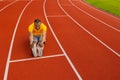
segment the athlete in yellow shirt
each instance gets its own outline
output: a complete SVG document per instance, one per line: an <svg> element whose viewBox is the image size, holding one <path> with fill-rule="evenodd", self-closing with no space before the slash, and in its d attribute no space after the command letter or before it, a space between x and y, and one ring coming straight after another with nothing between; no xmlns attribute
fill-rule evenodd
<svg viewBox="0 0 120 80"><path fill-rule="evenodd" d="M44 45L46 41L46 34L47 28L39 19L35 19L34 22L35 23L33 23L29 26L28 30L30 34L29 36L31 48L32 48L33 55L34 57L41 56L42 56L42 52L44 47Z"/></svg>

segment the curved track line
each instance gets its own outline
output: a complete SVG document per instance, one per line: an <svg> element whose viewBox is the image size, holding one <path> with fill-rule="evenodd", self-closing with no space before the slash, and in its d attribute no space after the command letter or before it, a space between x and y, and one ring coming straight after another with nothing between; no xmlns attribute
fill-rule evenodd
<svg viewBox="0 0 120 80"><path fill-rule="evenodd" d="M68 0L73 6L87 15L91 17L97 21L98 21L104 24L110 28L115 30L116 31L120 32L120 30L114 27L103 21L97 18L83 10L77 6L70 0Z"/></svg>
<svg viewBox="0 0 120 80"><path fill-rule="evenodd" d="M94 7L95 6L92 6L86 2L82 0L80 1L81 0L76 0L80 2L81 2L87 6L93 8L93 9L103 13L116 19L120 21L120 18L116 17L111 14L107 14L109 13L103 11L99 9Z"/></svg>
<svg viewBox="0 0 120 80"><path fill-rule="evenodd" d="M20 14L20 15L16 24L12 38L9 50L8 54L8 58L7 59L5 71L4 76L4 80L7 80L8 73L10 61L11 56L12 52L12 49L15 37L18 26L21 18L25 10L32 1L32 0L28 2L25 6Z"/></svg>
<svg viewBox="0 0 120 80"><path fill-rule="evenodd" d="M72 62L68 56L66 52L62 46L60 42L54 32L51 26L47 17L46 11L45 8L46 0L45 0L43 6L44 14L49 27L54 37L58 44L65 56L73 70L77 76L79 80L82 80L82 78L76 69Z"/></svg>
<svg viewBox="0 0 120 80"><path fill-rule="evenodd" d="M81 2L87 6L93 8L93 9L103 13L114 18L115 19L119 20L120 22L120 19L116 17L111 14L109 14L106 12L94 7L95 6L92 6L86 2L82 0L80 1L81 0L76 0L80 2Z"/></svg>
<svg viewBox="0 0 120 80"><path fill-rule="evenodd" d="M12 2L1 9L0 8L0 12L1 12L8 7L15 3L17 0L16 0Z"/></svg>
<svg viewBox="0 0 120 80"><path fill-rule="evenodd" d="M74 22L82 29L90 35L99 42L103 45L108 49L118 56L119 58L120 56L120 54L116 52L116 51L111 48L106 44L98 38L85 28L81 25L74 19L72 18L74 17L72 17L64 10L59 1L60 0L57 0L57 2L62 11Z"/></svg>

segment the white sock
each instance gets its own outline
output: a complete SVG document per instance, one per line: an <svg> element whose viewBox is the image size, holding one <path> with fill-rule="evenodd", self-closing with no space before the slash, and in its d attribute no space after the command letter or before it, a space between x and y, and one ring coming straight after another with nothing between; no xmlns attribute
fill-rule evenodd
<svg viewBox="0 0 120 80"><path fill-rule="evenodd" d="M32 50L33 56L36 57L37 57L37 51L36 47L33 47Z"/></svg>

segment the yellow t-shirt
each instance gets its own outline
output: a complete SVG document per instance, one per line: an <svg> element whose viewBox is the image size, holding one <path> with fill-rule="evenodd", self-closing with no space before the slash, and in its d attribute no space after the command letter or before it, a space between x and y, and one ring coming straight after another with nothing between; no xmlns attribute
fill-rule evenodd
<svg viewBox="0 0 120 80"><path fill-rule="evenodd" d="M41 23L40 28L39 30L35 29L34 24L35 23L33 23L29 26L28 31L34 33L32 34L37 36L38 35L42 35L43 32L46 32L47 28L43 23Z"/></svg>

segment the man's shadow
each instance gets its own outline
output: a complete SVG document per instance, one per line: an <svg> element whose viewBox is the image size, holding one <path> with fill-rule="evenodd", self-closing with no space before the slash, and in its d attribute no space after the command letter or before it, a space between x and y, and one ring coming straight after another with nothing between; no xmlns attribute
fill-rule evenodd
<svg viewBox="0 0 120 80"><path fill-rule="evenodd" d="M29 57L30 57L34 56L32 55L32 51L30 45L29 39L27 37L25 40L24 39L22 44L24 48L24 50L23 48L25 55L27 55Z"/></svg>

